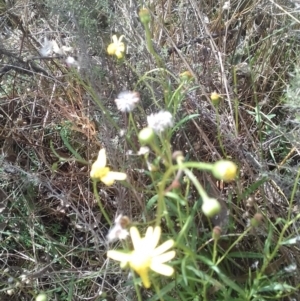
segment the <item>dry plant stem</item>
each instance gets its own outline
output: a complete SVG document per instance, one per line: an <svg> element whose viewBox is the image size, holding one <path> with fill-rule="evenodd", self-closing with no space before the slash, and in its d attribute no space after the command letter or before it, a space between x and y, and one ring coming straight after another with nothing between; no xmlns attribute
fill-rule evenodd
<svg viewBox="0 0 300 301"><path fill-rule="evenodd" d="M109 225L110 225L111 227L112 223L109 218L104 208L100 199L100 198L97 187L97 181L95 180L93 180L93 189L94 195L96 199L101 212Z"/></svg>
<svg viewBox="0 0 300 301"><path fill-rule="evenodd" d="M216 113L217 129L217 137L219 144L220 147L222 151L224 158L227 158L227 155L224 148L221 137L221 130L220 125L221 127L220 121L220 117L218 107L216 109Z"/></svg>
<svg viewBox="0 0 300 301"><path fill-rule="evenodd" d="M88 162L80 157L81 158L73 158L69 159L62 157L58 154L54 148L52 140L50 142L50 148L54 154L59 160L61 162L73 162L75 161L86 165L90 164Z"/></svg>
<svg viewBox="0 0 300 301"><path fill-rule="evenodd" d="M278 4L273 1L275 0L271 0L269 1L281 10L291 18L299 24L300 24L300 21L290 13L283 8L283 7Z"/></svg>
<svg viewBox="0 0 300 301"><path fill-rule="evenodd" d="M97 96L91 87L83 82L81 79L80 81L82 85L91 96L94 101L98 106L106 117L111 125L116 129L119 131L121 130L114 120L110 115L108 110L106 108L98 98Z"/></svg>
<svg viewBox="0 0 300 301"><path fill-rule="evenodd" d="M236 133L238 133L238 128L239 112L238 107L239 109L239 102L236 96L237 94L238 96L237 85L237 79L236 68L233 68L233 74L234 90L234 104L235 120L235 125Z"/></svg>

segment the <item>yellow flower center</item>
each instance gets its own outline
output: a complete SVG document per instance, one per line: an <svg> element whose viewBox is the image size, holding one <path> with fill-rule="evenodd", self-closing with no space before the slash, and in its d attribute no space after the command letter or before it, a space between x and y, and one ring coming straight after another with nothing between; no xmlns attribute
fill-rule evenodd
<svg viewBox="0 0 300 301"><path fill-rule="evenodd" d="M138 251L137 252L136 250L132 252L130 261L129 262L130 267L140 276L145 287L148 288L150 287L149 271L152 259L150 255L144 250L144 252Z"/></svg>
<svg viewBox="0 0 300 301"><path fill-rule="evenodd" d="M109 55L114 55L116 53L117 49L117 48L116 44L112 43L108 46L107 51Z"/></svg>
<svg viewBox="0 0 300 301"><path fill-rule="evenodd" d="M104 168L100 168L96 170L93 176L95 178L101 179L106 176L109 172L110 171L109 167L102 167Z"/></svg>

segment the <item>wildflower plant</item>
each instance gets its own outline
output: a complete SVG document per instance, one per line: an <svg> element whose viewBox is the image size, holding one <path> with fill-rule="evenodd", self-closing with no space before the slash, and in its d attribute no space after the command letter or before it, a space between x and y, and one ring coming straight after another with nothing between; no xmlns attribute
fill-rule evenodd
<svg viewBox="0 0 300 301"><path fill-rule="evenodd" d="M217 292L212 294L226 296L228 290L233 292L231 296L239 295L242 300L250 300L257 293L247 291L224 273L228 266L227 257L231 249L250 233L263 224L262 214L257 212L247 225L246 230L233 241L227 251L218 245L226 235L227 227L230 227L228 209L232 196L230 190L225 202L219 195L212 191L211 187L202 181L201 175L205 174L212 182L223 186L230 185L235 186L239 178L239 167L235 160L228 159L222 137L220 113L225 102L225 95L214 92L206 93L206 99L215 119L218 146L221 154L216 160L205 161L192 159L190 153L174 149L173 139L178 130L188 122L194 120L200 114L188 112L183 118L182 112L187 99L194 103L202 101L192 97L197 83L197 78L190 68L174 74L166 67L164 60L153 41L152 32L152 12L147 8L142 8L138 15L144 28L146 48L151 61L155 62L156 67L142 74L124 57L125 45L122 41L123 37L112 36L113 42L107 46L107 53L123 59L122 63L138 76L139 80L130 89L119 93L114 100L117 110L122 113L126 127L126 142L134 148L128 152L124 143L125 153L138 158L131 169L146 178L147 184L135 188L135 177L131 179L124 173L110 171L106 164L106 154L104 150L100 150L98 158L92 165L90 175L94 182L94 192L102 213L110 226L110 217L105 210L102 202L97 194L96 182L101 182L108 186L113 185L115 181L128 179L125 189L132 189L135 194L141 194L141 215L133 218L133 223L139 223L141 230L147 225L145 236L141 236L137 226L131 226L129 230L121 223L123 215L119 215L107 236L109 265L118 260L122 269L130 268L135 276L140 277L143 288L156 291L153 299L163 299L165 294L172 293L176 283L185 288L185 295L179 296L183 300L193 300L201 295L201 300L210 300L210 290ZM197 229L199 219L208 225L205 229ZM138 300L142 300L139 286L134 282ZM162 232L169 238L159 246ZM113 244L119 240L122 247L115 250ZM223 218L227 224L214 223ZM147 88L146 98L140 87ZM265 263L261 269L262 275L267 267ZM146 102L151 100L151 105L147 107ZM188 291L193 288L194 295ZM248 192L242 192L243 197ZM166 289L163 283L167 283Z"/></svg>
<svg viewBox="0 0 300 301"><path fill-rule="evenodd" d="M118 39L117 35L113 35L112 38L112 43L108 45L107 49L107 53L112 56L114 55L119 59L123 58L124 56L125 49L125 45L122 41L124 37L122 34Z"/></svg>
<svg viewBox="0 0 300 301"><path fill-rule="evenodd" d="M161 234L161 227L158 226L154 227L148 227L146 232L145 237L141 238L139 231L136 227L130 227L130 234L133 245L133 250L128 253L112 250L107 251L107 256L115 260L120 261L122 269L127 266L127 265L135 271L140 277L145 288L149 288L151 285L149 274L150 270L165 276L170 276L174 274L174 270L171 266L164 264L175 257L175 251L167 251L174 246L174 240L171 239L166 241L161 245L157 247Z"/></svg>
<svg viewBox="0 0 300 301"><path fill-rule="evenodd" d="M262 300L298 300L300 283L299 268L300 215L299 210L299 99L300 72L288 83L293 67L285 64L292 59L296 65L299 51L297 36L299 13L292 6L294 1L208 1L195 7L196 1L166 1L161 3L148 1L46 0L28 16L28 6L24 7L26 18L19 18L23 6L11 4L3 8L3 35L1 85L1 183L1 245L4 253L0 299L43 300L78 300L91 298L105 300L217 300L247 301ZM31 32L37 39L16 39L5 24L8 19ZM45 267L36 273L35 258L44 256L46 250L46 266L55 263L55 271L44 277ZM246 20L247 30L240 28L231 22L241 16ZM53 4L52 17L63 10L63 15L51 20L44 19ZM240 66L246 64L251 72L239 72ZM9 267L17 261L22 270ZM34 17L42 13L44 22ZM282 95L282 89L287 89L286 96ZM285 181L278 182L275 174Z"/></svg>
<svg viewBox="0 0 300 301"><path fill-rule="evenodd" d="M116 180L123 181L121 180L126 180L127 175L124 173L111 171L109 167L106 166L107 159L106 156L106 150L102 148L99 152L97 159L92 165L90 173L91 178L95 180L99 180L105 184L105 185L109 186L113 185Z"/></svg>

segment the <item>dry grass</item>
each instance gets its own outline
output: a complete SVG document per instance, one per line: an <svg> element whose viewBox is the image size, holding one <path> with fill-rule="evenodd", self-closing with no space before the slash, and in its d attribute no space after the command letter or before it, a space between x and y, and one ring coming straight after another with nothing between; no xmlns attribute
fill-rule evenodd
<svg viewBox="0 0 300 301"><path fill-rule="evenodd" d="M225 157L230 158L238 164L241 172L239 181L229 184L220 183L204 172L194 172L210 195L220 200L223 210L219 217L209 221L198 211L191 227L202 239L197 244L197 252L208 255L214 251L206 242L210 239L212 226L219 225L223 229L218 251L220 256L230 250L225 260L220 266L223 273L246 290L271 282L281 282L298 289L300 273L287 274L283 269L292 264L299 266L299 244L279 246L275 257L268 263L263 275L255 275L255 267L264 264L268 246L273 251L281 242L298 236L299 223L295 221L288 227L284 237L280 236L290 211L290 221L299 211L299 188L292 193L298 169L299 155L299 139L296 103L285 91L297 91L299 82L291 79L299 64L299 9L293 1L233 0L229 11L222 11L223 1L151 1L147 4L152 14L151 33L155 51L161 58L161 67L169 72L157 72L157 61L147 50L144 29L138 18L139 5L133 1L60 1L30 1L20 0L10 4L0 1L1 38L0 43L0 160L1 300L32 300L37 292L46 291L52 300L137 300L134 288L128 281L126 272L120 273L119 267L106 261L108 223L100 213L89 176L89 164L96 158L99 148L106 147L112 169L126 171L129 179L126 188L119 183L109 188L99 184L99 194L104 208L111 220L121 212L136 222L149 222L156 216L150 205L154 190L142 158L128 155L128 151L136 152L140 147L134 129L122 136L119 130L129 128L129 118L116 110L113 100L121 90L140 91L142 102L134 118L139 131L146 125L145 116L165 106L176 87L176 79L182 71L190 71L194 78L183 90L184 96L178 106L167 107L178 121L197 113L172 134L172 149L182 151L188 160L212 162ZM67 67L64 54L41 58L39 52L44 37L56 40L59 46L72 46L73 50L67 54L77 58L81 69ZM126 62L120 63L105 53L112 33L124 34L127 47ZM182 283L170 290L167 300L194 300L202 287L194 284L188 297L179 293L188 289ZM257 212L263 213L264 221L256 231L250 232L237 244L238 237L245 232L250 219ZM281 289L268 295L273 300L297 300L297 291ZM210 94L215 91L223 97L217 110L211 103ZM154 291L142 291L142 300L159 300ZM221 300L216 284L207 295L212 300ZM187 200L192 207L199 197L192 187ZM228 292L227 300L239 300L237 294ZM246 300L267 300L267 294L252 298ZM6 293L12 287L15 292L10 296ZM198 263L198 268L204 269L205 263ZM26 275L26 281L20 281L20 275Z"/></svg>

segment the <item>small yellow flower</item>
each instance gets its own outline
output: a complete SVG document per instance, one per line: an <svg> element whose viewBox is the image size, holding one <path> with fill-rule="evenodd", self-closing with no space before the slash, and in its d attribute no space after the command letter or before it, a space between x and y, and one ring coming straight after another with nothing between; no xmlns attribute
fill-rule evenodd
<svg viewBox="0 0 300 301"><path fill-rule="evenodd" d="M116 172L110 171L110 167L106 167L106 153L105 149L101 149L99 152L97 160L92 164L90 175L92 179L96 179L102 181L105 185L109 186L113 185L114 181L117 180L125 180L127 176L125 173L120 172Z"/></svg>
<svg viewBox="0 0 300 301"><path fill-rule="evenodd" d="M190 71L187 71L180 73L180 75L179 75L182 80L186 80L187 81L193 79L194 77Z"/></svg>
<svg viewBox="0 0 300 301"><path fill-rule="evenodd" d="M214 163L212 171L213 175L218 179L225 181L225 182L234 180L237 174L237 165L231 161L225 160L221 160L215 163Z"/></svg>
<svg viewBox="0 0 300 301"><path fill-rule="evenodd" d="M212 92L210 97L213 105L216 106L220 103L221 98L219 94L215 92Z"/></svg>
<svg viewBox="0 0 300 301"><path fill-rule="evenodd" d="M124 36L122 34L118 39L116 35L113 35L112 37L112 41L113 41L107 48L107 53L110 55L117 55L115 56L119 59L123 58L125 50L125 45L122 41L122 40Z"/></svg>
<svg viewBox="0 0 300 301"><path fill-rule="evenodd" d="M149 277L149 269L159 274L166 276L171 276L174 272L174 268L164 263L175 257L175 251L166 251L173 247L175 241L171 239L165 242L161 245L157 247L161 234L161 228L157 225L155 228L151 227L148 227L144 238L141 238L138 230L135 226L130 228L130 233L134 249L134 250L129 253L120 252L120 251L111 250L107 252L107 257L121 262L121 267L128 265L140 276L144 286L148 289L151 285Z"/></svg>

